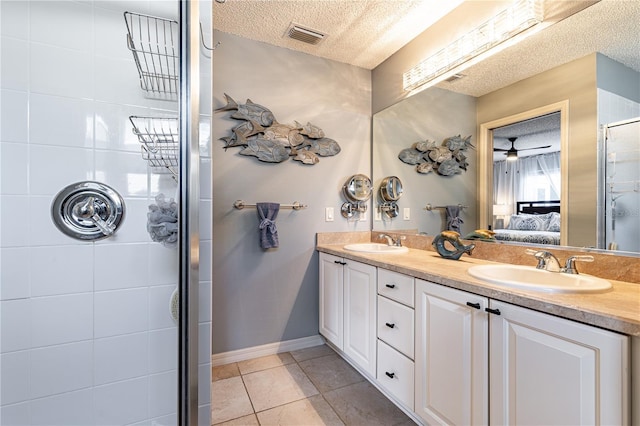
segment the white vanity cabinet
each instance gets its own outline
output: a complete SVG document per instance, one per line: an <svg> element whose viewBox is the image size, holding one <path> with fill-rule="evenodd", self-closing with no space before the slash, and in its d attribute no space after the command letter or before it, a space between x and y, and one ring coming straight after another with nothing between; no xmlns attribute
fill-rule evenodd
<svg viewBox="0 0 640 426"><path fill-rule="evenodd" d="M490 315L490 424L498 425L537 424L552 425L585 425L589 424L616 425L629 424L629 356L628 337L615 333L509 304L490 300L491 308L499 311L501 315Z"/></svg>
<svg viewBox="0 0 640 426"><path fill-rule="evenodd" d="M488 305L488 299L480 296L421 280L416 280L416 298L415 316L416 320L415 363L416 376L415 391L415 413L429 425L484 425L488 423L488 315L484 310Z"/></svg>
<svg viewBox="0 0 640 426"><path fill-rule="evenodd" d="M320 253L319 288L319 331L325 338L371 376L375 377L376 369L376 267L324 253Z"/></svg>
<svg viewBox="0 0 640 426"><path fill-rule="evenodd" d="M408 409L413 411L415 374L414 365L414 340L415 336L414 325L414 278L409 276L378 268L377 323L378 351L377 374L377 382Z"/></svg>
<svg viewBox="0 0 640 426"><path fill-rule="evenodd" d="M532 424L548 425L609 424L621 425L629 423L629 360L628 337L579 323L420 280L416 280L416 365L415 412L428 424L469 425L480 424L503 425Z"/></svg>

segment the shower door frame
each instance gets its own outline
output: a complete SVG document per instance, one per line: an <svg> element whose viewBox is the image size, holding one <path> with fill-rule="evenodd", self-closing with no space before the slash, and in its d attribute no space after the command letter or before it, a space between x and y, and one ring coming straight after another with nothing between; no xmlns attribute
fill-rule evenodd
<svg viewBox="0 0 640 426"><path fill-rule="evenodd" d="M199 203L200 199L199 176L200 157L199 152L199 42L199 0L179 0L179 28L180 44L179 67L180 72L179 87L179 131L180 137L179 160L179 280L178 361L178 399L177 404L178 424L182 426L198 426L198 300L199 278Z"/></svg>

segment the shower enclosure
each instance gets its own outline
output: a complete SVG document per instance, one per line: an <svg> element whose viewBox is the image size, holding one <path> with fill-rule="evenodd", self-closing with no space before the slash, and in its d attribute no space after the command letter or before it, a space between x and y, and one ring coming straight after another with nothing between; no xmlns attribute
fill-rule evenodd
<svg viewBox="0 0 640 426"><path fill-rule="evenodd" d="M632 119L604 125L604 158L605 162L604 173L605 226L605 241L607 249L635 252L640 252L640 117Z"/></svg>
<svg viewBox="0 0 640 426"><path fill-rule="evenodd" d="M1 29L0 166L0 425L210 425L211 254L210 75L212 53L201 45L199 24L206 40L212 35L210 2L152 1L1 1L0 6ZM129 40L124 12L176 21L177 74L177 96L161 97L144 90ZM115 230L95 240L78 239L61 232L51 216L55 195L70 185L87 181L108 186L121 196L124 211ZM133 130L131 117L160 117L176 120L173 171L152 163L155 154ZM147 229L148 214L158 195L177 200L179 239L175 245L153 242ZM92 196L68 211L87 224L109 222L104 203Z"/></svg>

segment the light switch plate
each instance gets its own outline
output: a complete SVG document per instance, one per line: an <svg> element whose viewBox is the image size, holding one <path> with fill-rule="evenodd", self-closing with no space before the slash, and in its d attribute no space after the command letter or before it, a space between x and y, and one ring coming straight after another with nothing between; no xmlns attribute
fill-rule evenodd
<svg viewBox="0 0 640 426"><path fill-rule="evenodd" d="M332 207L326 207L325 210L325 221L328 222L334 221L334 208Z"/></svg>
<svg viewBox="0 0 640 426"><path fill-rule="evenodd" d="M374 212L374 220L377 221L381 221L382 219L381 213L380 209L375 209Z"/></svg>
<svg viewBox="0 0 640 426"><path fill-rule="evenodd" d="M403 220L410 220L410 208L406 207L403 210Z"/></svg>

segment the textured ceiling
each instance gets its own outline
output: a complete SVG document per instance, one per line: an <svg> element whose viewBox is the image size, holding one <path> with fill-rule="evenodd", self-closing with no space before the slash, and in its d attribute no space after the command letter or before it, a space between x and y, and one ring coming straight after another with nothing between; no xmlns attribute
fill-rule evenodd
<svg viewBox="0 0 640 426"><path fill-rule="evenodd" d="M282 47L369 69L374 68L459 4L459 0L227 0L223 3L213 2L214 29ZM474 96L479 96L554 67L597 51L640 72L640 0L602 0L597 3L526 39L517 45L503 51L465 71L466 77L453 83L440 83L440 87ZM283 37L292 22L329 34L320 44L314 46Z"/></svg>
<svg viewBox="0 0 640 426"><path fill-rule="evenodd" d="M227 0L223 3L213 2L214 29L262 42L365 68L372 69L423 31L433 23L458 5L462 0L256 0ZM328 35L321 43L315 46L284 37L286 31L292 22Z"/></svg>
<svg viewBox="0 0 640 426"><path fill-rule="evenodd" d="M509 149L511 144L508 138L513 137L517 137L514 147L520 151L518 155L522 157L560 151L560 112L542 116L494 129L493 132L493 141L496 148ZM506 157L504 153L497 151L494 155L494 161L504 160ZM542 149L526 150L532 148L550 145L550 148Z"/></svg>

